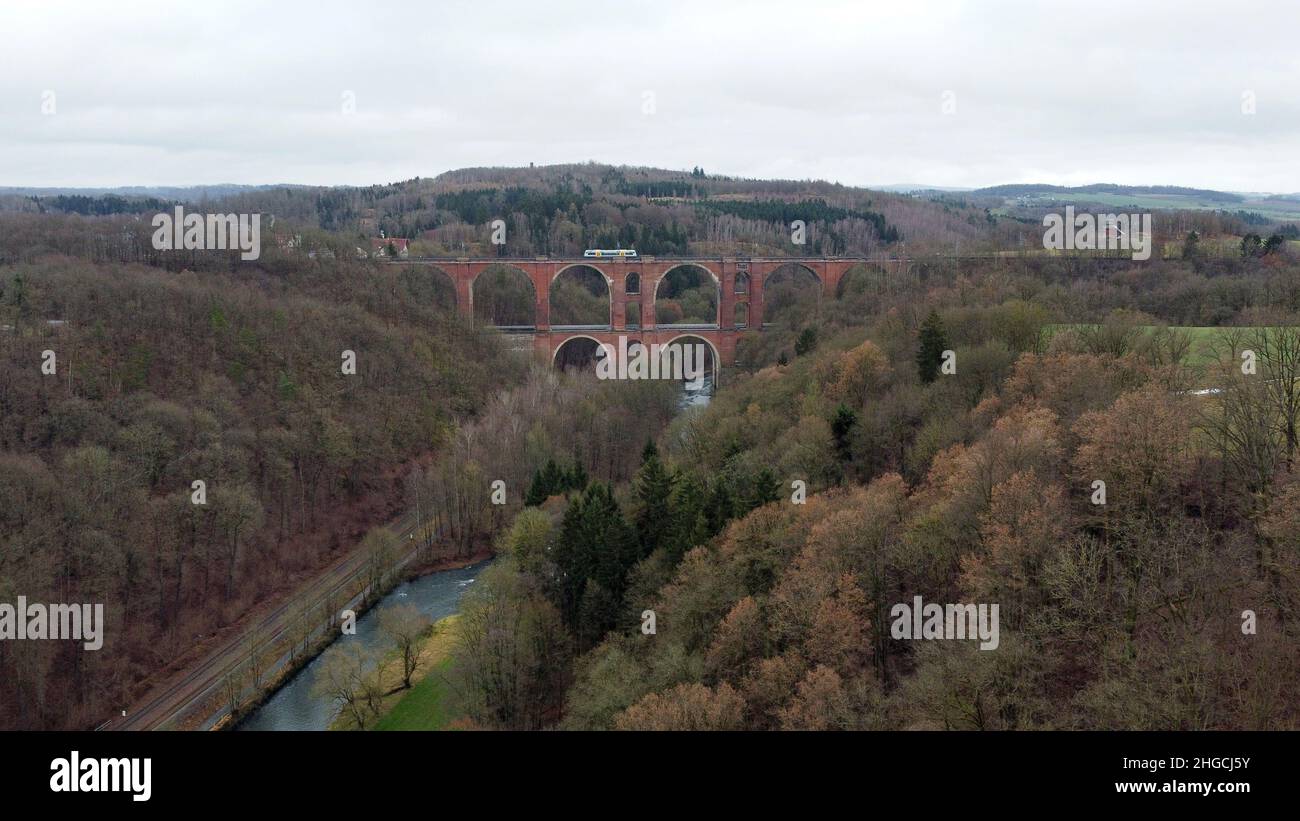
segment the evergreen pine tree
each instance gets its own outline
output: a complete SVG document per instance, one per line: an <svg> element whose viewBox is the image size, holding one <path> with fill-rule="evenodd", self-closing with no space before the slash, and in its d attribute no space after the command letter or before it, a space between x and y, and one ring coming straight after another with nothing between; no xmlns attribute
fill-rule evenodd
<svg viewBox="0 0 1300 821"><path fill-rule="evenodd" d="M558 466L553 459L548 459L541 472L542 488L548 496L566 491L566 478L563 472Z"/></svg>
<svg viewBox="0 0 1300 821"><path fill-rule="evenodd" d="M797 339L794 348L796 356L803 356L815 350L817 346L818 340L816 329L810 326L804 329Z"/></svg>
<svg viewBox="0 0 1300 821"><path fill-rule="evenodd" d="M671 520L667 540L667 548L672 559L675 563L692 548L707 539L707 521L705 511L705 493L699 482L694 476L688 474L678 479L670 500Z"/></svg>
<svg viewBox="0 0 1300 821"><path fill-rule="evenodd" d="M616 596L596 580L588 579L586 584L574 625L574 633L579 649L587 649L595 646L605 634L616 625L618 615L621 609L620 597Z"/></svg>
<svg viewBox="0 0 1300 821"><path fill-rule="evenodd" d="M600 482L591 482L583 494L571 500L562 521L559 540L555 549L555 562L559 575L560 611L567 625L581 638L593 642L612 626L615 615L620 611L628 573L638 560L636 534L623 516L611 487Z"/></svg>
<svg viewBox="0 0 1300 821"><path fill-rule="evenodd" d="M568 477L568 484L569 488L580 493L584 492L589 482L589 477L579 458L574 462Z"/></svg>
<svg viewBox="0 0 1300 821"><path fill-rule="evenodd" d="M936 311L931 310L922 324L919 334L920 345L916 359L919 377L923 383L929 384L938 377L943 358L943 352L949 349L949 344L941 319Z"/></svg>
<svg viewBox="0 0 1300 821"><path fill-rule="evenodd" d="M542 476L540 471L535 471L525 498L525 506L539 506L545 502L548 497L543 482Z"/></svg>
<svg viewBox="0 0 1300 821"><path fill-rule="evenodd" d="M684 542L688 546L687 551L695 547L706 544L713 535L710 531L707 507L702 503L696 510L693 523Z"/></svg>
<svg viewBox="0 0 1300 821"><path fill-rule="evenodd" d="M834 445L837 455L841 462L849 462L852 457L850 436L857 423L857 414L845 405L840 403L831 424L831 429L834 441Z"/></svg>
<svg viewBox="0 0 1300 821"><path fill-rule="evenodd" d="M589 497L586 514L589 541L593 549L593 578L619 602L626 587L626 575L638 559L636 534L623 516L613 492L612 486L594 482L595 492Z"/></svg>
<svg viewBox="0 0 1300 821"><path fill-rule="evenodd" d="M665 543L667 533L671 525L670 499L673 488L673 480L659 458L655 446L650 441L643 451L643 461L635 480L634 490L637 501L637 509L634 515L634 524L641 558L647 556Z"/></svg>
<svg viewBox="0 0 1300 821"><path fill-rule="evenodd" d="M708 517L707 522L710 537L720 532L735 515L734 502L730 489L725 479L719 477L712 486L707 510Z"/></svg>
<svg viewBox="0 0 1300 821"><path fill-rule="evenodd" d="M566 624L571 628L576 625L583 592L591 569L590 554L584 522L586 515L586 495L571 499L562 518L559 538L554 551L556 568L559 574L558 600L557 605Z"/></svg>
<svg viewBox="0 0 1300 821"><path fill-rule="evenodd" d="M771 469L764 467L756 476L753 483L749 500L749 506L751 510L772 502L777 501L780 497L780 484Z"/></svg>

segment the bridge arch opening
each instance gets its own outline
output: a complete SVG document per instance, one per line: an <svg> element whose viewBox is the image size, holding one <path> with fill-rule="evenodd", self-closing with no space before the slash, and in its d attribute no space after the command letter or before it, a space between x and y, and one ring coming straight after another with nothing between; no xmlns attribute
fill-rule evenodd
<svg viewBox="0 0 1300 821"><path fill-rule="evenodd" d="M716 345L705 338L691 334L679 334L668 339L647 343L638 335L627 336L626 355L631 368L635 357L642 357L642 365L649 361L645 358L657 353L661 358L658 364L661 379L673 379L679 376L689 392L700 390L710 394L718 380L721 364L721 355ZM595 371L602 356L602 344L615 356L613 364L617 364L622 352L620 345L613 341L603 343L594 337L583 334L576 334L567 338L557 346L552 355L552 367L562 371ZM703 382L699 388L693 389L688 386L702 373ZM673 367L680 367L680 373L673 371Z"/></svg>
<svg viewBox="0 0 1300 821"><path fill-rule="evenodd" d="M640 275L636 272L630 272L625 278L625 295L640 295Z"/></svg>
<svg viewBox="0 0 1300 821"><path fill-rule="evenodd" d="M589 265L580 264L568 266L557 272L550 284L550 321L552 327L591 327L610 328L613 323L613 302L609 279L601 270Z"/></svg>
<svg viewBox="0 0 1300 821"><path fill-rule="evenodd" d="M841 299L863 296L878 296L884 293L886 282L886 271L880 264L860 262L855 264L845 271L838 284L836 298Z"/></svg>
<svg viewBox="0 0 1300 821"><path fill-rule="evenodd" d="M642 324L642 306L640 300L625 302L624 311L624 318L625 326L630 329L640 328Z"/></svg>
<svg viewBox="0 0 1300 821"><path fill-rule="evenodd" d="M565 340L556 348L553 357L553 367L562 371L578 370L582 371L595 369L600 342L593 337L582 335L575 335Z"/></svg>
<svg viewBox="0 0 1300 821"><path fill-rule="evenodd" d="M685 346L687 355L694 357L694 346L701 346L703 350L703 357L705 381L702 390L707 393L712 393L713 389L718 383L719 371L721 362L720 353L714 344L708 340L701 337L689 334L681 334L668 340L667 345L679 344ZM693 358L690 362L696 362Z"/></svg>
<svg viewBox="0 0 1300 821"><path fill-rule="evenodd" d="M532 280L524 271L511 265L498 263L488 266L474 278L471 289L474 315L476 322L501 327L531 328L536 326L537 297Z"/></svg>
<svg viewBox="0 0 1300 821"><path fill-rule="evenodd" d="M658 326L687 325L704 325L717 326L720 321L720 281L715 274L702 266L691 264L681 264L670 269L657 281L655 289L655 321Z"/></svg>
<svg viewBox="0 0 1300 821"><path fill-rule="evenodd" d="M769 272L764 279L763 298L763 318L765 323L782 323L797 326L815 319L819 310L823 287L821 280L810 268L798 263L790 262L781 265Z"/></svg>
<svg viewBox="0 0 1300 821"><path fill-rule="evenodd" d="M445 312L455 312L457 305L457 298L454 277L435 265L398 265L396 278L399 285L417 304L432 305Z"/></svg>
<svg viewBox="0 0 1300 821"><path fill-rule="evenodd" d="M737 302L734 307L733 323L736 328L744 328L748 327L749 321L749 304L746 302Z"/></svg>

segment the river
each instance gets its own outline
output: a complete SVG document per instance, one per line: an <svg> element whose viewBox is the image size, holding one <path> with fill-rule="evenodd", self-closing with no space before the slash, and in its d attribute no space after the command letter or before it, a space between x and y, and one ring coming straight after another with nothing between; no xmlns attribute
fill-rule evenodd
<svg viewBox="0 0 1300 821"><path fill-rule="evenodd" d="M693 391L683 382L682 393L678 401L678 412L694 407L702 407L707 405L711 399L714 391L714 380L711 374L706 374L699 389Z"/></svg>
<svg viewBox="0 0 1300 821"><path fill-rule="evenodd" d="M423 613L435 621L458 612L461 597L488 563L481 562L465 568L438 572L401 584L358 620L356 634L339 637L338 641L350 642L359 641L365 649L387 649L387 642L378 628L378 611L386 606L403 603L413 604ZM322 656L317 656L259 708L238 726L237 730L326 730L340 712L340 706L332 699L313 695L311 691ZM693 391L684 388L679 403L680 410L707 405L713 394L713 378L707 375L701 390Z"/></svg>
<svg viewBox="0 0 1300 821"><path fill-rule="evenodd" d="M464 568L437 572L401 584L388 594L380 603L358 619L356 635L340 636L339 642L360 642L364 648L386 650L389 644L378 628L378 611L384 607L395 604L412 604L434 621L458 612L460 599L489 562L481 562ZM322 656L317 656L249 717L238 726L237 730L326 730L338 714L341 707L333 699L315 696L311 691Z"/></svg>

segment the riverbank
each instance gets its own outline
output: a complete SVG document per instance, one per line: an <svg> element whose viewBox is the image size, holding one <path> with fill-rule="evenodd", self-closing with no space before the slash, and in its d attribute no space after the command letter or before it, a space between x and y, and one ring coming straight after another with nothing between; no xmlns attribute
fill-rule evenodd
<svg viewBox="0 0 1300 821"><path fill-rule="evenodd" d="M495 555L495 551L488 544L480 547L469 555L464 557L437 559L415 564L408 568L402 581L411 581L433 573L460 569L492 559Z"/></svg>
<svg viewBox="0 0 1300 821"><path fill-rule="evenodd" d="M278 671L274 685L267 687L252 701L246 702L236 713L236 718L223 720L219 727L245 730L328 729L339 716L338 705L331 699L323 699L310 692L315 676L312 667L318 663L321 653L336 642L352 640L352 636L340 636L336 627L314 636L316 641L286 669ZM413 555L400 564L406 578L457 573L456 569L469 567L491 554L484 545L471 556L417 564ZM431 593L437 599L424 614L436 619L455 613L461 590L445 587ZM389 650L385 643L374 643L369 636L356 637L370 655L365 666L370 667L376 663L375 654L381 657ZM711 396L707 389L693 394L685 394L677 409L679 413L687 406L707 403ZM423 539L420 529L414 528L397 535L401 544L413 543L412 539ZM431 592L411 590L411 603ZM368 631L364 624L368 616L358 620L358 630L364 634ZM325 610L332 614L338 612L341 603L335 602ZM465 580L448 580L450 585L473 583L473 578ZM406 596L407 592L393 593L395 600ZM352 606L360 614L370 607ZM374 603L373 597L368 597L367 605ZM364 717L362 724L371 724Z"/></svg>
<svg viewBox="0 0 1300 821"><path fill-rule="evenodd" d="M380 701L377 714L368 717L365 727L358 727L354 717L345 711L330 725L330 730L443 730L464 719L464 713L448 679L460 616L456 614L437 621L421 641L414 683L410 689L401 688L402 661L400 652L395 648L387 654L379 666L369 674L366 687L386 693Z"/></svg>
<svg viewBox="0 0 1300 821"><path fill-rule="evenodd" d="M244 711L246 717L232 728L239 731L260 730L327 730L339 715L340 705L331 698L314 692L314 684L324 658L321 653L335 643L359 643L359 650L376 659L386 657L392 646L379 625L379 611L391 605L411 605L434 623L457 612L461 595L474 583L485 561L470 564L464 559L448 562L456 567L425 574L409 573L418 577L402 582L357 617L355 633L340 635L337 627L329 632L329 641L317 648L310 659L300 660L297 671L288 677L275 692L264 697L258 707ZM374 667L372 661L365 673Z"/></svg>
<svg viewBox="0 0 1300 821"><path fill-rule="evenodd" d="M285 663L280 666L254 695L243 700L235 710L228 711L213 723L209 729L216 731L240 729L240 725L265 705L338 639L337 632L327 629L306 649L296 653ZM351 608L360 619L376 605L384 600L385 595L402 585L436 573L459 570L493 558L493 551L485 545L469 556L437 559L407 566L400 577L393 579L383 590L356 603Z"/></svg>

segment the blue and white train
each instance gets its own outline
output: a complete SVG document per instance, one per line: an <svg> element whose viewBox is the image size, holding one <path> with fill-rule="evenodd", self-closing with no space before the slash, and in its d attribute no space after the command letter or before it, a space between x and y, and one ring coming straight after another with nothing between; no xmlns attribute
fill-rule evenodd
<svg viewBox="0 0 1300 821"><path fill-rule="evenodd" d="M633 258L637 257L637 251L629 249L616 249L612 250L604 249L588 249L584 251L584 257L590 258L611 257L628 257Z"/></svg>

